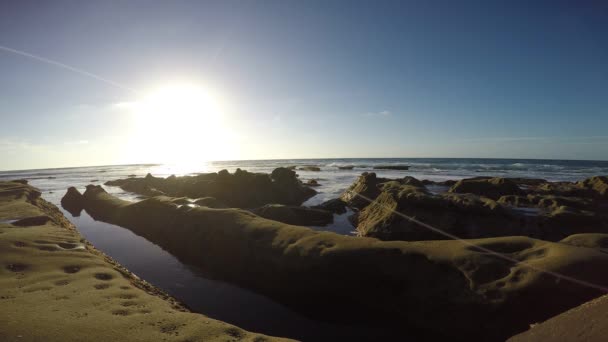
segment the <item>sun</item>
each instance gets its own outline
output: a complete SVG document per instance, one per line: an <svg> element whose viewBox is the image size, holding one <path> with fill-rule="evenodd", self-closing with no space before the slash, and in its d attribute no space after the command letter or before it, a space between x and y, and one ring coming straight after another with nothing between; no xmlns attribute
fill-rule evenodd
<svg viewBox="0 0 608 342"><path fill-rule="evenodd" d="M226 159L229 133L226 124L225 112L218 95L208 89L196 84L184 83L163 85L154 89L130 105L132 113L132 134L129 149L129 159L139 162L155 162L175 164L195 163L211 160L219 160Z"/></svg>

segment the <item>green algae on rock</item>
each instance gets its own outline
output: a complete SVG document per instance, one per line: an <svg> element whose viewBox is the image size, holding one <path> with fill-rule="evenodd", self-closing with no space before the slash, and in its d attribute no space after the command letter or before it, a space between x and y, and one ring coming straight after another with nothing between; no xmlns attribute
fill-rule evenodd
<svg viewBox="0 0 608 342"><path fill-rule="evenodd" d="M401 214L429 224L449 234L464 238L477 238L522 235L553 241L558 241L571 234L608 232L608 217L605 208L608 203L589 189L580 187L578 183L548 183L541 180L509 179L480 177L458 181L445 193L430 193L425 186L433 182L419 181L412 177L391 180L376 177L375 173L363 173L340 198L350 206L359 210L352 219L359 235L389 240L419 240L448 239L446 235L425 229ZM581 191L589 197L574 197L581 195ZM599 184L597 180L587 184ZM548 189L557 189L555 194Z"/></svg>
<svg viewBox="0 0 608 342"><path fill-rule="evenodd" d="M212 276L258 291L312 316L337 319L362 324L378 324L387 329L403 330L406 325L408 336L416 336L415 327L423 331L422 336L469 338L500 340L526 329L530 323L545 319L600 295L598 290L563 281L558 283L554 277L537 270L541 269L607 286L608 276L595 270L608 266L608 255L596 250L520 237L508 237L460 241L383 242L375 239L343 236L268 220L243 210L180 206L170 197L154 197L135 203L120 200L108 194L99 186L89 185L83 196L85 210L97 219L123 226L157 244L185 262L195 265ZM488 248L509 258L505 259L487 253ZM413 192L425 194L423 190Z"/></svg>

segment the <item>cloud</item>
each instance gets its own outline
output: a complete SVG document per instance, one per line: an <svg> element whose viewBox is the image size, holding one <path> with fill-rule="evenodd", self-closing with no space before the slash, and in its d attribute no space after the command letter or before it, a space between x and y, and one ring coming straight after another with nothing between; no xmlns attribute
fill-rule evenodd
<svg viewBox="0 0 608 342"><path fill-rule="evenodd" d="M383 111L375 112L368 112L363 115L366 117L387 117L392 115L392 112L388 110L381 110Z"/></svg>

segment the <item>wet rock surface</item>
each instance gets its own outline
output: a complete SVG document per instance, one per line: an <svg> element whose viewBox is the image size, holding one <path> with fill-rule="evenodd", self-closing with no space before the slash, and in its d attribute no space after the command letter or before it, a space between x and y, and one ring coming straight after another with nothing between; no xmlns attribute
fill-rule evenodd
<svg viewBox="0 0 608 342"><path fill-rule="evenodd" d="M268 205L252 210L252 212L261 217L289 224L305 226L324 226L333 222L333 216L332 212L322 209L299 206L288 206L275 204L273 205Z"/></svg>

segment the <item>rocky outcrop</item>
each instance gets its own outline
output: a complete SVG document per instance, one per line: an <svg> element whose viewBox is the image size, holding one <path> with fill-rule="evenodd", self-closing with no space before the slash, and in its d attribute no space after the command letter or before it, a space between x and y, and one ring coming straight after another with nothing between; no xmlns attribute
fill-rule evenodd
<svg viewBox="0 0 608 342"><path fill-rule="evenodd" d="M608 177L604 176L595 176L578 183L582 187L589 189L595 192L599 196L605 199L608 199Z"/></svg>
<svg viewBox="0 0 608 342"><path fill-rule="evenodd" d="M69 212L75 217L79 216L83 208L82 205L83 201L82 194L74 187L69 187L66 194L62 197L61 202L61 206Z"/></svg>
<svg viewBox="0 0 608 342"><path fill-rule="evenodd" d="M562 243L568 244L573 246L590 248L603 249L608 248L608 234L574 234L560 241Z"/></svg>
<svg viewBox="0 0 608 342"><path fill-rule="evenodd" d="M313 208L325 210L336 214L343 214L347 212L346 207L347 207L345 202L338 198L336 199L332 199L322 203L319 205L313 206Z"/></svg>
<svg viewBox="0 0 608 342"><path fill-rule="evenodd" d="M412 218L430 225L448 234L464 238L471 238L513 235L521 234L511 234L510 227L502 225L508 220L509 213L495 201L468 194L452 194L432 195L425 188L406 184L399 181L391 181L383 184L381 193L372 203L365 207L357 214L356 225L359 235L379 238L385 240L424 240L447 239L451 237L422 226L410 218Z"/></svg>
<svg viewBox="0 0 608 342"><path fill-rule="evenodd" d="M272 204L274 205L267 205L252 210L252 212L261 217L293 225L310 226L324 226L333 222L333 214L329 211L320 209L298 206L289 206Z"/></svg>
<svg viewBox="0 0 608 342"><path fill-rule="evenodd" d="M474 178L470 179L464 179L459 181L450 188L448 192L455 193L469 193L482 196L496 200L505 195L519 195L523 193L516 183L506 178Z"/></svg>
<svg viewBox="0 0 608 342"><path fill-rule="evenodd" d="M321 186L320 185L316 179L311 179L306 182L307 187L308 186L315 187L317 186Z"/></svg>
<svg viewBox="0 0 608 342"><path fill-rule="evenodd" d="M195 176L191 176L160 178L155 177L149 174L143 178L131 178L109 181L104 184L120 187L124 190L147 196L155 196L166 195L176 197L186 196L191 198L212 197L230 207L247 208L252 208L268 204L298 205L316 194L314 190L304 185L299 181L295 172L286 168L277 168L270 174L252 173L238 169L232 174L225 170L215 173L202 174Z"/></svg>
<svg viewBox="0 0 608 342"><path fill-rule="evenodd" d="M522 235L553 241L558 241L571 234L608 232L608 220L606 206L597 196L585 197L566 196L563 191L558 191L558 196L545 190L553 187L565 188L565 184L543 183L537 180L526 182L521 179L477 178L461 180L444 193L429 193L424 184L438 184L420 181L411 177L393 180L377 178L374 173L365 173L340 197L350 206L359 210L352 219L359 235L379 238L385 240L417 240L444 239L456 236L463 238L475 238ZM435 230L424 227L411 219L430 224ZM583 189L575 183L568 183L569 188ZM521 189L518 184L528 183L527 189ZM568 192L579 195L581 192Z"/></svg>
<svg viewBox="0 0 608 342"><path fill-rule="evenodd" d="M414 339L458 338L464 340L500 340L526 329L530 323L542 320L597 296L602 292L563 281L557 283L553 276L542 273L540 269L598 284L608 285L608 275L596 270L608 267L608 255L591 248L582 248L523 237L511 237L462 241L386 242L374 239L349 237L266 220L245 210L179 206L169 197L156 197L133 203L120 200L108 194L100 186L89 186L83 196L85 209L96 219L123 226L157 244L185 262L196 266L211 276L253 289L315 317L339 317L352 324L377 324ZM420 197L421 202L427 200L424 189L412 187L404 196ZM383 191L382 195L403 190L401 185L390 185L392 191ZM468 206L469 202L464 201L456 205Z"/></svg>
<svg viewBox="0 0 608 342"><path fill-rule="evenodd" d="M340 199L346 203L350 207L361 209L370 204L381 192L380 185L388 181L388 179L378 178L375 173L364 172L341 196Z"/></svg>

